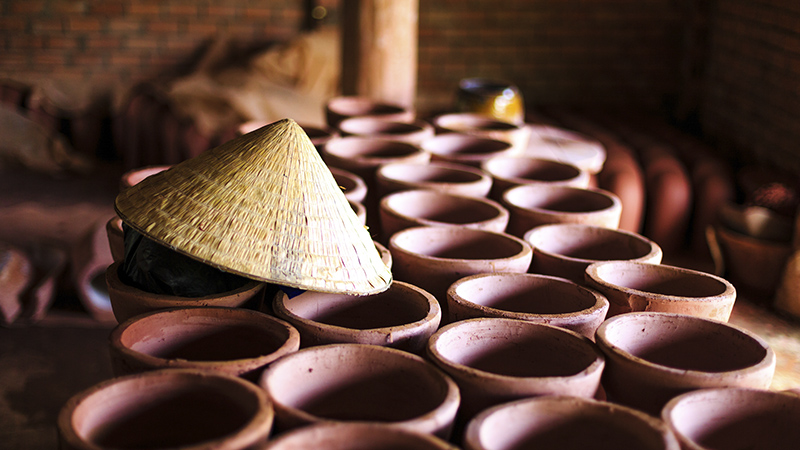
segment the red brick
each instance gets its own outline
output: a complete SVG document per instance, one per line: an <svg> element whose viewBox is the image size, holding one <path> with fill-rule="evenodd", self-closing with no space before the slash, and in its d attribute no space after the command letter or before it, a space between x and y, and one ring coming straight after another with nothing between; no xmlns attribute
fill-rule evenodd
<svg viewBox="0 0 800 450"><path fill-rule="evenodd" d="M161 10L159 2L150 3L139 0L131 2L127 5L127 13L130 15L142 15L147 16L160 14Z"/></svg>
<svg viewBox="0 0 800 450"><path fill-rule="evenodd" d="M109 30L113 32L120 32L124 33L131 32L135 32L141 30L146 25L147 21L141 21L133 18L129 18L112 18L108 23Z"/></svg>
<svg viewBox="0 0 800 450"><path fill-rule="evenodd" d="M207 34L216 33L217 31L221 31L217 25L209 23L189 23L187 27L187 32L191 34Z"/></svg>
<svg viewBox="0 0 800 450"><path fill-rule="evenodd" d="M75 17L71 17L67 19L67 30L72 31L101 31L101 23L99 18L91 17L83 18Z"/></svg>
<svg viewBox="0 0 800 450"><path fill-rule="evenodd" d="M55 49L67 49L78 48L80 45L80 40L74 37L68 37L60 35L55 36L47 36L45 47Z"/></svg>
<svg viewBox="0 0 800 450"><path fill-rule="evenodd" d="M12 2L8 7L10 12L13 13L29 14L42 13L44 10L45 2L42 0L18 0Z"/></svg>
<svg viewBox="0 0 800 450"><path fill-rule="evenodd" d="M151 37L145 36L143 37L137 37L128 39L126 43L128 48L135 49L157 49L160 45L161 39L157 37Z"/></svg>
<svg viewBox="0 0 800 450"><path fill-rule="evenodd" d="M121 37L106 36L101 35L97 36L93 36L86 38L85 45L87 49L116 49L121 47L122 41Z"/></svg>
<svg viewBox="0 0 800 450"><path fill-rule="evenodd" d="M64 29L64 25L61 19L46 19L34 18L32 21L32 28L33 32L37 33L56 32L62 32Z"/></svg>
<svg viewBox="0 0 800 450"><path fill-rule="evenodd" d="M167 10L169 14L177 16L183 15L184 16L196 16L198 13L198 9L197 5L193 4L174 4L168 6Z"/></svg>
<svg viewBox="0 0 800 450"><path fill-rule="evenodd" d="M113 0L109 1L98 1L92 2L90 11L92 14L96 14L108 16L117 16L123 14L124 10L124 2L117 0Z"/></svg>
<svg viewBox="0 0 800 450"><path fill-rule="evenodd" d="M142 61L142 57L138 55L129 54L113 53L110 57L110 61L111 65L116 66L139 66Z"/></svg>
<svg viewBox="0 0 800 450"><path fill-rule="evenodd" d="M236 16L240 10L235 7L223 5L209 5L206 9L206 13L210 16Z"/></svg>
<svg viewBox="0 0 800 450"><path fill-rule="evenodd" d="M157 33L174 33L179 31L180 27L179 22L171 21L155 21L147 24L145 28L149 31Z"/></svg>

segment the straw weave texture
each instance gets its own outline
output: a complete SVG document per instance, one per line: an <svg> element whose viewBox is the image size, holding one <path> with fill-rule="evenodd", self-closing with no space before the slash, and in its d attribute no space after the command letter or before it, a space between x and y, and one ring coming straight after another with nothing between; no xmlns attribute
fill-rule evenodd
<svg viewBox="0 0 800 450"><path fill-rule="evenodd" d="M239 274L250 278L308 290L366 295L386 290L391 281L391 273L382 261L367 230L361 224L329 170L302 128L291 119L283 119L235 139L146 179L117 196L115 207L122 220L148 237L179 252L225 271Z"/></svg>

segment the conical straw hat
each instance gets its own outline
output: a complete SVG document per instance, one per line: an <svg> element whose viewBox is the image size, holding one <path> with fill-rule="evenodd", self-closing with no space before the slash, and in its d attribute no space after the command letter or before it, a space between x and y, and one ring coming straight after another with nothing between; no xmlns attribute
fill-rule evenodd
<svg viewBox="0 0 800 450"><path fill-rule="evenodd" d="M365 295L384 291L391 282L391 273L382 261L371 237L359 220L332 175L308 137L299 125L291 119L283 119L234 139L146 179L121 193L116 200L115 209L124 222L146 236L172 249L225 271L255 279L307 290Z"/></svg>

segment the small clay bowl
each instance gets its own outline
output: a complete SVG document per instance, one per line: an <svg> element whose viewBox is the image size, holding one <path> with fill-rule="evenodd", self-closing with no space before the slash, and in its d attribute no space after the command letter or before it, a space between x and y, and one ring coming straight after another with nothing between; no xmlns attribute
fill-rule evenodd
<svg viewBox="0 0 800 450"><path fill-rule="evenodd" d="M330 450L352 450L355 442L360 450L400 450L404 449L425 450L459 450L449 443L432 435L417 433L380 423L353 423L321 423L304 427L287 432L271 440L264 450L303 450L316 448Z"/></svg>
<svg viewBox="0 0 800 450"><path fill-rule="evenodd" d="M616 229L619 225L622 209L621 200L615 194L601 189L541 184L528 184L510 188L503 193L501 203L510 211L508 233L522 237L528 231L538 226L553 223L576 223Z"/></svg>
<svg viewBox="0 0 800 450"><path fill-rule="evenodd" d="M343 120L349 118L367 116L402 122L411 122L415 120L416 112L412 109L395 103L376 100L361 96L341 96L330 99L325 106L325 110L326 122L330 128L338 128L339 123Z"/></svg>
<svg viewBox="0 0 800 450"><path fill-rule="evenodd" d="M424 289L434 295L441 304L445 303L447 289L455 281L469 275L491 272L527 272L532 256L531 246L524 241L508 234L468 228L436 226L412 227L395 233L390 239L388 247L393 256L393 273L396 279L408 282Z"/></svg>
<svg viewBox="0 0 800 450"><path fill-rule="evenodd" d="M368 136L396 140L413 144L418 145L423 141L434 136L434 130L432 125L422 120L418 120L411 122L405 122L395 121L379 117L353 117L344 120L339 123L338 128L341 132L343 136Z"/></svg>
<svg viewBox="0 0 800 450"><path fill-rule="evenodd" d="M274 296L273 309L276 315L293 325L300 332L302 347L336 343L355 343L387 346L416 353L422 352L429 337L438 328L441 321L441 308L433 296L419 287L395 280L386 291L375 295L360 296L307 291L291 298L281 290Z"/></svg>
<svg viewBox="0 0 800 450"><path fill-rule="evenodd" d="M346 198L350 201L361 203L365 200L368 190L366 183L362 178L348 171L334 167L329 167L329 169L337 183L342 190Z"/></svg>
<svg viewBox="0 0 800 450"><path fill-rule="evenodd" d="M118 323L122 323L135 316L148 312L172 308L200 307L207 306L230 307L240 307L249 302L260 303L265 283L253 280L236 289L222 293L200 297L184 297L151 293L125 283L120 278L119 273L122 268L122 262L113 262L106 271L106 281L111 308Z"/></svg>
<svg viewBox="0 0 800 450"><path fill-rule="evenodd" d="M688 315L654 312L632 312L607 319L596 331L596 343L606 356L606 366L603 378L603 384L609 400L639 409L657 416L665 404L672 398L685 392L703 388L730 387L744 387L762 389L769 387L775 370L776 359L773 351L765 341L750 332L723 322Z"/></svg>
<svg viewBox="0 0 800 450"><path fill-rule="evenodd" d="M472 318L487 317L509 318L561 327L583 335L593 340L597 328L605 319L608 308L608 301L598 293L565 279L528 273L483 273L462 278L452 284L447 291L448 323Z"/></svg>
<svg viewBox="0 0 800 450"><path fill-rule="evenodd" d="M185 369L165 369L106 380L73 396L61 409L58 419L58 429L62 450L95 450L129 448L216 449L232 450L257 448L267 442L274 416L270 402L263 390L253 383L234 376L214 372Z"/></svg>
<svg viewBox="0 0 800 450"><path fill-rule="evenodd" d="M779 241L763 239L746 235L721 225L712 227L720 248L726 277L739 288L750 293L753 298L772 298L780 282L786 262L792 253L793 249L790 241Z"/></svg>
<svg viewBox="0 0 800 450"><path fill-rule="evenodd" d="M563 185L584 188L589 187L590 181L589 173L570 164L550 159L540 158L527 155L504 155L491 158L483 163L481 167L484 171L491 175L494 180L490 197L499 201L506 190L519 185L542 183L553 185Z"/></svg>
<svg viewBox="0 0 800 450"><path fill-rule="evenodd" d="M459 423L466 423L478 412L501 403L528 397L547 395L567 395L590 398L594 397L598 390L604 365L603 355L588 338L565 329L521 320L501 318L478 318L464 320L446 325L431 336L428 345L428 358L454 379L461 393L461 408L459 412Z"/></svg>
<svg viewBox="0 0 800 450"><path fill-rule="evenodd" d="M196 307L156 311L133 317L112 330L109 338L112 367L116 376L167 368L188 368L218 371L256 381L265 367L280 357L298 350L300 345L300 335L296 329L284 321L256 311L239 308Z"/></svg>
<svg viewBox="0 0 800 450"><path fill-rule="evenodd" d="M376 172L376 186L381 197L399 191L405 190L426 189L450 194L477 197L486 197L490 191L492 183L491 177L483 171L472 166L436 161L432 161L428 163L394 163L381 166Z"/></svg>
<svg viewBox="0 0 800 450"><path fill-rule="evenodd" d="M521 152L526 148L530 140L531 132L529 128L523 124L518 124L486 115L473 113L447 113L433 117L432 122L438 134L451 133L467 134L501 140L510 143L516 152Z"/></svg>
<svg viewBox="0 0 800 450"><path fill-rule="evenodd" d="M447 133L437 135L420 143L421 148L430 155L430 160L465 165L479 168L483 162L493 157L513 153L514 149L512 145L506 141L489 137L458 133Z"/></svg>
<svg viewBox="0 0 800 450"><path fill-rule="evenodd" d="M397 231L416 226L455 226L479 229L497 232L504 232L509 219L508 211L497 202L481 197L468 197L427 190L409 190L390 194L382 198L379 205L380 222L383 239L385 243Z"/></svg>
<svg viewBox="0 0 800 450"><path fill-rule="evenodd" d="M571 164L594 175L598 174L603 168L607 158L607 151L601 142L584 134L549 125L527 125L531 131L531 135L528 147L526 148L525 153L533 156L553 159Z"/></svg>
<svg viewBox="0 0 800 450"><path fill-rule="evenodd" d="M524 236L524 240L532 245L534 252L530 272L566 278L578 284L585 284L585 269L594 262L614 260L627 260L660 265L664 253L657 243L639 234L622 230L581 224L560 223L539 226L528 231Z"/></svg>
<svg viewBox="0 0 800 450"><path fill-rule="evenodd" d="M469 424L465 432L464 445L465 450L520 450L526 449L549 450L612 450L629 449L652 450L676 450L680 448L675 437L662 421L634 409L611 403L570 396L547 396L520 400L496 406L480 413Z"/></svg>
<svg viewBox="0 0 800 450"><path fill-rule="evenodd" d="M326 145L322 152L323 159L329 166L339 168L350 172L362 178L370 190L374 185L375 171L382 165L395 162L417 162L424 163L430 161L430 155L415 145L403 142L372 137L350 136L331 140Z"/></svg>
<svg viewBox="0 0 800 450"><path fill-rule="evenodd" d="M348 201L354 212L362 225L367 225L367 210L365 206L360 202Z"/></svg>
<svg viewBox="0 0 800 450"><path fill-rule="evenodd" d="M127 189L140 182L150 176L159 173L172 167L171 165L156 165L152 166L149 166L133 169L123 174L120 180L120 191Z"/></svg>
<svg viewBox="0 0 800 450"><path fill-rule="evenodd" d="M109 243L109 247L112 257L115 262L124 260L124 232L122 226L122 219L115 215L106 224L106 231Z"/></svg>
<svg viewBox="0 0 800 450"><path fill-rule="evenodd" d="M380 422L411 431L436 435L445 439L449 437L460 401L459 389L454 382L431 363L416 355L387 347L358 344L332 344L302 349L275 362L263 373L260 383L272 400L275 410L275 431L280 432L320 422L342 422L359 421Z"/></svg>
<svg viewBox="0 0 800 450"><path fill-rule="evenodd" d="M674 266L631 261L606 261L593 263L586 268L585 277L586 285L601 292L610 301L609 317L623 313L635 311L651 311L677 313L724 321L729 320L736 298L736 291L733 285L725 279L709 273Z"/></svg>
<svg viewBox="0 0 800 450"><path fill-rule="evenodd" d="M698 390L683 394L671 400L662 411L662 419L672 430L685 450L723 449L784 450L792 450L800 448L800 429L797 425L800 420L800 397L792 394L764 390L736 388Z"/></svg>

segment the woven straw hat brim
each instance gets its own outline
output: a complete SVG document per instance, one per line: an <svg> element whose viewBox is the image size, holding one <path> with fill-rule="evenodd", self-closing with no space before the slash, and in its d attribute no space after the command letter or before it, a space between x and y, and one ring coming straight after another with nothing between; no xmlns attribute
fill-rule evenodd
<svg viewBox="0 0 800 450"><path fill-rule="evenodd" d="M174 250L227 272L235 273L249 278L307 290L365 295L381 292L391 284L391 273L382 261L369 233L363 226L305 132L292 119L284 119L242 136L146 179L121 193L116 199L115 208L123 221L146 236Z"/></svg>

